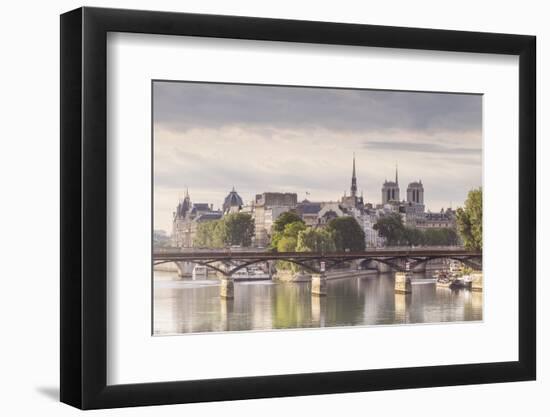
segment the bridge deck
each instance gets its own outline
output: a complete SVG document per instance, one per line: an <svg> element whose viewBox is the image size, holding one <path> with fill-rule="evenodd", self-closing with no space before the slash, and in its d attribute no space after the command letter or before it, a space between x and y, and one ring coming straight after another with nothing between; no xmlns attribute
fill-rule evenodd
<svg viewBox="0 0 550 417"><path fill-rule="evenodd" d="M215 259L220 261L229 260L248 260L252 259L263 260L283 260L291 258L309 259L313 260L328 259L351 260L365 258L416 258L449 257L465 258L472 257L481 257L483 252L466 250L425 249L395 250L390 249L386 250L369 250L357 252L329 252L325 253L317 252L278 252L256 251L232 251L228 250L214 251L155 251L152 258L156 261L177 261L208 260Z"/></svg>

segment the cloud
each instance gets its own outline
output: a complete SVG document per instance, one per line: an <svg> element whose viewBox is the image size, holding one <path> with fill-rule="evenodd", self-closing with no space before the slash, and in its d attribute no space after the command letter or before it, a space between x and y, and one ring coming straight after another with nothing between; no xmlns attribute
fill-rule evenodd
<svg viewBox="0 0 550 417"><path fill-rule="evenodd" d="M473 148L459 147L441 143L433 142L403 141L397 140L370 140L364 143L365 148L373 150L406 152L425 153L432 154L473 155L477 156L481 155L481 148Z"/></svg>
<svg viewBox="0 0 550 417"><path fill-rule="evenodd" d="M226 126L273 127L290 129L297 128L319 128L342 131L367 131L392 128L432 130L437 129L468 130L481 128L481 95L465 94L447 94L397 91L270 86L156 81L154 85L154 122L166 129L183 130L200 127L217 128Z"/></svg>

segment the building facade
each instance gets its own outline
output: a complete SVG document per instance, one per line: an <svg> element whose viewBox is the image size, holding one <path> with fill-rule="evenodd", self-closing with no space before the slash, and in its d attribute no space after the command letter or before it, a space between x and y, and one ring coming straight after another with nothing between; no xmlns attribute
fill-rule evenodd
<svg viewBox="0 0 550 417"><path fill-rule="evenodd" d="M415 226L420 229L430 229L439 228L456 229L456 211L449 208L447 210L441 209L440 213L433 213L429 212L424 215L423 219L417 221Z"/></svg>
<svg viewBox="0 0 550 417"><path fill-rule="evenodd" d="M253 205L253 214L255 225L255 234L254 243L256 247L265 247L269 244L271 237L271 229L273 224L280 215L284 212L294 210L298 204L297 199L297 193L291 193L265 192L256 196Z"/></svg>
<svg viewBox="0 0 550 417"><path fill-rule="evenodd" d="M398 180L398 170L396 166L395 177L395 181L388 181L386 180L383 184L381 192L382 196L381 200L383 205L390 203L400 203L400 190Z"/></svg>
<svg viewBox="0 0 550 417"><path fill-rule="evenodd" d="M219 220L224 214L218 210L213 210L212 204L202 203L192 203L187 189L184 198L179 202L173 215L172 230L172 245L176 247L187 248L193 247L193 242L197 229L199 223L215 220Z"/></svg>

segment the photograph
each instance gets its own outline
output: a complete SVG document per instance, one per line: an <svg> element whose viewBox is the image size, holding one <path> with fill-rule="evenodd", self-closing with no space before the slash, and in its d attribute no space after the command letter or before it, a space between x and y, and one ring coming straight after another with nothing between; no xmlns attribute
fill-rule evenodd
<svg viewBox="0 0 550 417"><path fill-rule="evenodd" d="M362 326L479 322L483 320L482 220L483 161L482 94L199 82L180 80L152 80L152 195L153 199L152 262L152 335L173 335L209 332L261 331Z"/></svg>

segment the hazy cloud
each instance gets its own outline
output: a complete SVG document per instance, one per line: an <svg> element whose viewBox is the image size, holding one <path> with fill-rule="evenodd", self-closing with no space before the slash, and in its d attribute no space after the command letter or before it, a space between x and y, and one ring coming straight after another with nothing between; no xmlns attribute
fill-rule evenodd
<svg viewBox="0 0 550 417"><path fill-rule="evenodd" d="M368 149L393 151L398 150L401 152L412 152L421 153L465 155L470 155L481 156L481 148L474 148L458 147L450 145L438 143L437 141L431 142L396 141L388 140L384 141L380 140L371 141L365 142L364 146Z"/></svg>
<svg viewBox="0 0 550 417"><path fill-rule="evenodd" d="M437 129L468 130L481 128L481 95L431 94L416 92L314 88L225 84L154 82L154 114L156 123L168 129L187 129L195 127L217 128L229 125L265 126L283 128L316 128L322 125L325 129L365 131L391 128L432 130Z"/></svg>

